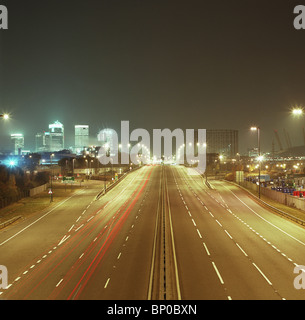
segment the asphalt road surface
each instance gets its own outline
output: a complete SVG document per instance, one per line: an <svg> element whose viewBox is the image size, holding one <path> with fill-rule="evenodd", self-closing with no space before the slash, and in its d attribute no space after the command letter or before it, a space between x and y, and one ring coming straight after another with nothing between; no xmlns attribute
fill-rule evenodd
<svg viewBox="0 0 305 320"><path fill-rule="evenodd" d="M305 290L294 289L295 265L305 265L305 229L263 208L238 187L222 181L212 181L212 189L208 188L199 174L193 169L180 166L146 166L129 174L114 188L97 200L96 196L103 187L97 185L81 190L52 209L0 231L0 265L6 265L8 272L8 287L0 290L0 299L53 299L72 300L76 299L105 300L189 299L201 300L212 299L252 299L305 299Z"/></svg>

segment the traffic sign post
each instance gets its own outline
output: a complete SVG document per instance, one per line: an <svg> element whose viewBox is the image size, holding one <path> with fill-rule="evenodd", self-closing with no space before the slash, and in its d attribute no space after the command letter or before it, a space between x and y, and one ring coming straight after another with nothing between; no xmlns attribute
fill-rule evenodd
<svg viewBox="0 0 305 320"><path fill-rule="evenodd" d="M48 192L48 193L50 196L50 202L53 202L53 192L51 188L50 188Z"/></svg>
<svg viewBox="0 0 305 320"><path fill-rule="evenodd" d="M65 190L66 192L66 187L67 183L71 183L71 191L72 189L72 184L75 183L75 178L73 177L63 177L63 178L62 182L65 183Z"/></svg>
<svg viewBox="0 0 305 320"><path fill-rule="evenodd" d="M63 177L63 183L74 183L75 182L75 178L73 177Z"/></svg>

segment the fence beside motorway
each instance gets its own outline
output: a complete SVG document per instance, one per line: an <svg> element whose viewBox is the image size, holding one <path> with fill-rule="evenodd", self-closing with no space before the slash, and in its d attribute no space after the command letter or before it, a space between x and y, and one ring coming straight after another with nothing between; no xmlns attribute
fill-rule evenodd
<svg viewBox="0 0 305 320"><path fill-rule="evenodd" d="M17 202L23 198L28 197L29 197L29 190L25 190L27 191L18 192L16 195L8 197L0 198L0 209L12 204L16 202Z"/></svg>
<svg viewBox="0 0 305 320"><path fill-rule="evenodd" d="M42 192L47 190L48 184L47 182L46 184L39 186L35 188L30 189L29 192L29 196L31 197L36 195Z"/></svg>
<svg viewBox="0 0 305 320"><path fill-rule="evenodd" d="M250 183L246 181L244 183L240 183L238 184L235 182L230 182L238 186L248 192L250 195L263 205L274 211L279 214L304 226L305 224L305 220L299 218L275 207L266 202L261 199L260 199L248 190L250 189L254 190L252 186L249 188L245 187L246 183ZM291 196L287 194L283 194L288 197L287 198L287 200L289 196L291 200L300 200L304 202L305 202L305 200L296 198ZM267 190L266 188L261 188L261 192L263 195L263 189L266 191ZM276 192L278 191L271 190L269 191ZM273 199L273 200L277 201L274 199ZM293 205L290 206L293 207Z"/></svg>
<svg viewBox="0 0 305 320"><path fill-rule="evenodd" d="M290 193L286 193L269 189L271 188L261 187L260 192L261 190L261 194L267 197L272 200L290 207L299 209L305 212L305 198L301 198L296 196L291 195ZM255 184L251 182L245 181L239 184L247 189L249 189L258 192L258 185ZM302 223L303 225L303 220Z"/></svg>
<svg viewBox="0 0 305 320"><path fill-rule="evenodd" d="M40 193L46 190L48 185L49 184L45 184L28 190L20 191L16 194L16 195L8 197L0 198L0 209L19 201L20 200L23 198L35 196L35 195Z"/></svg>

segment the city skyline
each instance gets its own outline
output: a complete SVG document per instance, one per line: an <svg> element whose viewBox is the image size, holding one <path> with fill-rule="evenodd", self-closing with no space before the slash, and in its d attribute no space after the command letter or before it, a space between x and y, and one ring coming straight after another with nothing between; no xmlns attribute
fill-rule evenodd
<svg viewBox="0 0 305 320"><path fill-rule="evenodd" d="M51 128L62 127L63 131L65 126L57 120L48 125L49 129L39 131L34 136L25 136L22 130L14 131L6 136L7 141L6 145L3 138L1 142L0 152L5 154L12 152L17 154L12 145L12 136L17 135L22 135L23 142L22 143L24 152L29 153L54 151L58 151L66 149L80 154L83 147L98 146L102 146L100 135L100 131L110 130L115 131L121 139L120 131L112 128L106 128L100 129L96 135L89 134L89 125L74 124L68 135L66 135L62 131L62 140L58 147L52 146L52 132L50 135ZM247 149L241 150L239 142L239 130L231 129L206 129L210 134L208 138L209 146L208 153L218 153L223 155L227 154L231 158L236 158L240 156L248 156L253 157L257 152L257 140L256 135L247 136L248 140L252 139L251 143L249 143ZM291 134L283 128L283 132L273 129L274 136L272 140L272 146L262 152L272 157L275 154L279 153L287 156L292 155L300 156L305 144L305 130L303 126L302 131L302 142L298 145L292 144ZM295 108L290 111L290 116L301 117L304 112L303 108ZM85 137L81 135L80 130L85 128ZM222 133L228 133L228 137L224 134L225 138L221 138ZM223 140L221 148L217 140ZM231 142L227 143L224 141L233 141L234 147L231 147ZM251 127L246 130L251 134ZM8 122L12 119L9 115L9 119L4 122ZM81 148L79 144L81 140L83 144ZM294 119L294 121L299 121L299 119ZM164 128L163 132L169 128ZM195 133L199 130L194 129ZM173 133L175 130L169 130ZM142 138L139 138L139 143ZM64 142L66 140L66 146Z"/></svg>
<svg viewBox="0 0 305 320"><path fill-rule="evenodd" d="M0 99L1 111L12 113L12 121L0 127L0 139L8 144L7 134L23 129L26 141L52 121L58 119L65 124L67 136L72 136L74 123L89 123L93 137L102 129L107 127L118 130L122 120L129 120L132 126L151 130L155 128L210 129L231 129L240 131L240 150L244 153L255 145L255 140L249 129L252 125L260 125L262 134L262 150L270 152L275 138L273 130L278 130L284 142L283 128L290 133L293 146L303 145L303 121L297 121L290 116L291 107L305 104L303 69L304 31L293 28L294 15L293 10L298 1L256 1L245 6L244 1L235 0L231 2L194 1L152 2L122 1L116 4L106 1L74 1L72 7L68 2L46 1L42 4L33 0L16 3L2 0L9 10L9 28L0 33L1 56ZM53 23L47 18L51 15L59 18Z"/></svg>
<svg viewBox="0 0 305 320"><path fill-rule="evenodd" d="M98 133L94 138L89 135L90 129L90 125L74 125L74 130L73 137L69 137L69 141L73 140L73 144L65 145L67 138L64 133L64 124L57 120L48 125L48 131L43 130L35 134L34 139L34 147L31 149L26 147L31 143L25 144L25 138L23 133L14 133L10 135L10 145L7 150L3 148L2 152L5 154L11 153L18 155L29 153L33 153L56 152L64 150L69 150L77 154L82 154L86 148L94 146L98 147L107 145L110 150L119 150L119 144L121 145L123 137L122 134L111 128L105 128ZM207 152L221 155L232 159L240 156L239 149L239 145L238 130L222 129L211 129L207 131L206 144L208 145ZM162 134L171 137L173 150L178 147L175 141L175 131L161 129ZM198 142L198 130L194 130L194 147ZM139 136L137 141L132 140L132 144L143 143L143 137ZM153 151L153 141L150 141L150 152L152 157L154 156ZM112 137L114 134L118 137L117 146ZM163 150L165 142L165 140L161 142ZM196 153L199 151L195 147L194 152ZM184 141L186 144L186 139L184 136ZM22 144L20 141L22 138Z"/></svg>

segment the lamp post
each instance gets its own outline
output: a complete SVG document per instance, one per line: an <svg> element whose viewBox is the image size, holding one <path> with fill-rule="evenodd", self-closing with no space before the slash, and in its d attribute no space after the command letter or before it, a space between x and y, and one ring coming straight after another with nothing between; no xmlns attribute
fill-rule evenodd
<svg viewBox="0 0 305 320"><path fill-rule="evenodd" d="M92 159L90 161L90 170L89 175L92 176L92 172L94 171L92 167L92 163L94 166L93 162L95 161Z"/></svg>
<svg viewBox="0 0 305 320"><path fill-rule="evenodd" d="M74 162L76 159L77 158L73 158L72 161L72 175L74 178L74 169L75 165Z"/></svg>
<svg viewBox="0 0 305 320"><path fill-rule="evenodd" d="M49 194L50 192L50 202L53 202L53 184L52 186L53 178L53 170L52 159L54 156L53 152L50 156L51 170L51 184Z"/></svg>
<svg viewBox="0 0 305 320"><path fill-rule="evenodd" d="M2 119L7 120L9 119L9 114L0 114L0 118L4 118Z"/></svg>
<svg viewBox="0 0 305 320"><path fill-rule="evenodd" d="M103 169L104 177L104 193L105 195L107 190L106 171L106 162L104 165L104 171ZM103 147L104 148L105 156L109 157L110 154L109 145L107 142ZM128 147L130 146L129 144Z"/></svg>
<svg viewBox="0 0 305 320"><path fill-rule="evenodd" d="M303 108L301 107L296 107L292 109L292 114L295 116L301 116L303 113Z"/></svg>
<svg viewBox="0 0 305 320"><path fill-rule="evenodd" d="M251 127L251 131L257 131L258 147L258 153L259 169L259 173L258 178L259 186L258 190L259 196L260 199L261 191L261 185L260 181L261 175L261 160L262 160L260 148L260 127Z"/></svg>
<svg viewBox="0 0 305 320"><path fill-rule="evenodd" d="M88 161L86 158L85 160L87 168L86 172L87 174L86 175L86 179L89 180L89 166Z"/></svg>

